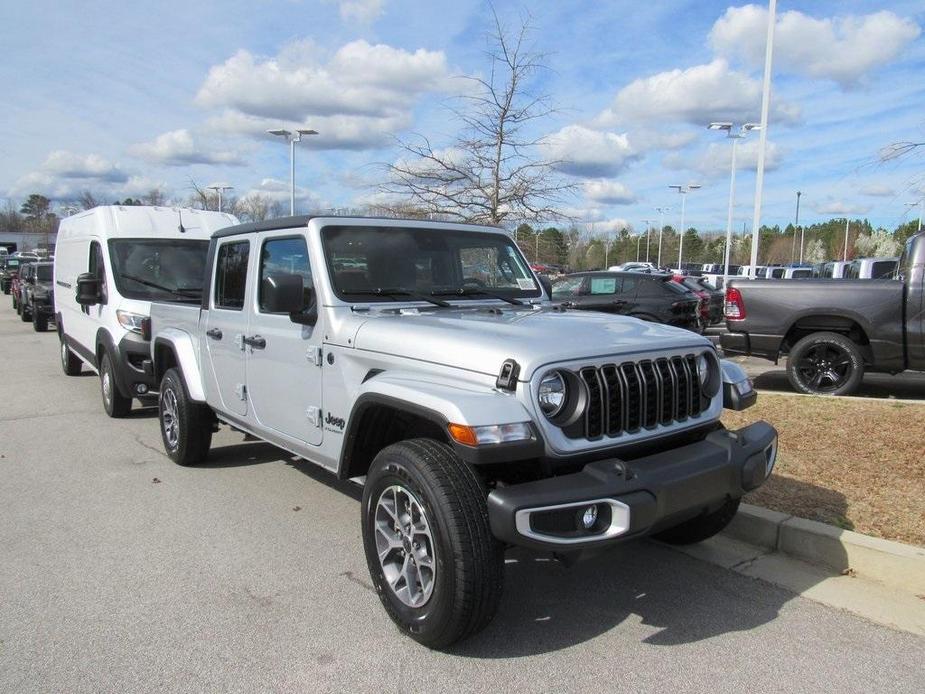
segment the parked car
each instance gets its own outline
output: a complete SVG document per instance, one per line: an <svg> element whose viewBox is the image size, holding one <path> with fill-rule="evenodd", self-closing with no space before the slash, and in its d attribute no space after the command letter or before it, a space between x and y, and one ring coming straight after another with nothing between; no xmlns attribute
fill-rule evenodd
<svg viewBox="0 0 925 694"><path fill-rule="evenodd" d="M808 279L813 277L814 269L811 267L786 267L783 274L783 279Z"/></svg>
<svg viewBox="0 0 925 694"><path fill-rule="evenodd" d="M553 306L517 248L503 229L427 221L332 217L292 217L229 228L212 235L202 304L151 304L152 361L159 384L159 420L165 452L178 464L193 465L207 457L214 427L225 424L277 445L345 479L361 480L360 527L372 584L387 613L403 632L430 648L443 648L482 629L495 615L504 583L504 548L519 545L571 556L653 533L669 543L697 542L716 533L731 521L743 493L762 484L775 465L777 432L763 421L729 433L719 421L724 405L737 410L754 403L755 392L739 366L719 360L709 340L675 328ZM478 259L489 259L492 270L479 284L465 281ZM358 262L350 272L333 269L345 257Z"/></svg>
<svg viewBox="0 0 925 694"><path fill-rule="evenodd" d="M776 361L787 354L787 374L795 390L806 393L843 395L855 392L861 383L865 371L896 373L906 370L925 370L925 236L921 233L909 238L899 264L898 279L873 282L864 280L779 282L731 282L726 295L726 314L728 333L721 336L722 349L728 354L749 354Z"/></svg>
<svg viewBox="0 0 925 694"><path fill-rule="evenodd" d="M898 268L899 258L882 257L880 258L869 258L855 259L849 263L844 272L844 277L848 279L892 279Z"/></svg>
<svg viewBox="0 0 925 694"><path fill-rule="evenodd" d="M739 267L739 276L744 277L749 277L750 275L752 266L748 265L743 265ZM763 276L763 273L767 266L757 265L755 267L755 277L759 278Z"/></svg>
<svg viewBox="0 0 925 694"><path fill-rule="evenodd" d="M102 206L64 218L59 227L54 265L56 322L59 335L62 366L66 375L78 375L84 362L100 375L101 395L105 411L113 418L128 415L134 398L145 396L156 387L149 359L150 346L146 329L151 303L159 301L198 304L201 299L209 237L217 229L238 223L233 215L198 210L140 206Z"/></svg>
<svg viewBox="0 0 925 694"><path fill-rule="evenodd" d="M13 278L17 276L21 265L23 261L18 257L11 255L0 260L0 289L3 293L8 295L11 293Z"/></svg>
<svg viewBox="0 0 925 694"><path fill-rule="evenodd" d="M35 262L23 265L20 274L20 315L24 322L31 320L35 331L40 332L47 330L49 320L54 317L53 262Z"/></svg>
<svg viewBox="0 0 925 694"><path fill-rule="evenodd" d="M674 280L695 293L701 300L701 317L706 325L714 325L720 323L724 320L724 292L718 290L705 277L681 276L675 275Z"/></svg>
<svg viewBox="0 0 925 694"><path fill-rule="evenodd" d="M659 272L659 270L655 264L650 262L629 262L618 265L609 267L608 272L635 272L650 273Z"/></svg>
<svg viewBox="0 0 925 694"><path fill-rule="evenodd" d="M832 279L839 279L844 278L846 269L849 263L844 261L831 261L824 264L820 275L821 278Z"/></svg>
<svg viewBox="0 0 925 694"><path fill-rule="evenodd" d="M552 299L571 308L626 315L652 322L662 323L696 331L702 330L703 324L700 314L700 298L689 289L671 281L672 274L650 274L634 272L601 272L573 273L552 285Z"/></svg>

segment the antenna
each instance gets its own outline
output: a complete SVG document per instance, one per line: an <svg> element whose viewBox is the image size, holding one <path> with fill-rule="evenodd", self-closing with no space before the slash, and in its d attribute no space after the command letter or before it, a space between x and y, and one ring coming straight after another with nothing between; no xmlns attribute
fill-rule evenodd
<svg viewBox="0 0 925 694"><path fill-rule="evenodd" d="M182 219L182 210L179 208L177 209L178 213L179 222L178 231L181 233L185 233L187 229L183 226Z"/></svg>

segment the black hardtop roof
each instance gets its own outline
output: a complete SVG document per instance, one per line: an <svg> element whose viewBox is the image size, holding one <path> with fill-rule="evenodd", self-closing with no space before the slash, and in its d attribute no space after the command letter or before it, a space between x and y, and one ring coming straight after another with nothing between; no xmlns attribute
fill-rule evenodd
<svg viewBox="0 0 925 694"><path fill-rule="evenodd" d="M310 220L316 218L325 218L351 220L359 220L424 223L428 222L468 226L487 227L502 229L501 227L487 224L477 224L464 222L375 216L347 215L331 215L311 214L282 217L258 222L246 223L223 228L213 233L211 238L220 238L249 233L303 227L307 226Z"/></svg>

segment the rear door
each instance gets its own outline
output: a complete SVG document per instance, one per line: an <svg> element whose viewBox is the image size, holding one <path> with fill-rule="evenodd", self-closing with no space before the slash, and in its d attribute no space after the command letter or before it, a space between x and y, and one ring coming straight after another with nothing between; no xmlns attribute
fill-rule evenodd
<svg viewBox="0 0 925 694"><path fill-rule="evenodd" d="M206 320L204 340L223 411L233 415L244 416L248 414L246 379L246 363L244 339L248 325L247 302L253 292L250 269L254 234L229 237L219 243L216 249L212 276L213 282L210 292L210 309Z"/></svg>
<svg viewBox="0 0 925 694"><path fill-rule="evenodd" d="M263 289L270 274L295 274L301 276L308 300L308 289L314 286L311 266L305 237L301 234L267 232L257 236L258 263L255 274L257 281L254 300L250 301L249 343L246 347L247 359L247 384L252 414L262 429L275 431L295 440L318 446L323 438L322 408L321 355L322 326L320 321L314 326L293 323L288 314L271 313L265 303Z"/></svg>
<svg viewBox="0 0 925 694"><path fill-rule="evenodd" d="M574 298L573 302L578 308L613 313L621 313L626 303L620 295L622 288L622 278L616 275L604 274L596 274L588 277L587 281L580 296Z"/></svg>

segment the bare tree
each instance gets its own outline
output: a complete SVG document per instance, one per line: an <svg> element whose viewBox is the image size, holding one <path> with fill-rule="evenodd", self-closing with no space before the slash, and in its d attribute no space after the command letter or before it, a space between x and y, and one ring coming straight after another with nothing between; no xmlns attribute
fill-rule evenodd
<svg viewBox="0 0 925 694"><path fill-rule="evenodd" d="M473 94L460 97L463 107L452 111L465 126L452 146L443 149L435 148L427 137L420 135L412 141L399 141L403 158L388 167L389 180L380 186L381 190L402 200L401 205L424 211L430 216L501 225L506 219L539 220L560 217L556 210L557 204L573 187L557 176L553 168L556 162L545 159L540 152L544 139L533 134L540 122L553 112L548 95L531 93L530 82L537 72L544 69L543 56L525 45L530 28L528 21L522 21L518 32L508 33L494 13L494 29L489 50L490 70L488 78L466 77L476 86Z"/></svg>
<svg viewBox="0 0 925 694"><path fill-rule="evenodd" d="M145 205L154 206L164 206L168 203L166 192L159 188L153 188L140 198Z"/></svg>
<svg viewBox="0 0 925 694"><path fill-rule="evenodd" d="M89 210L99 205L99 201L91 191L85 190L79 194L76 203L84 210Z"/></svg>
<svg viewBox="0 0 925 694"><path fill-rule="evenodd" d="M190 187L193 191L187 202L189 207L205 210L216 210L218 206L218 196L214 193L210 193L207 189L200 187L194 179L190 178Z"/></svg>

